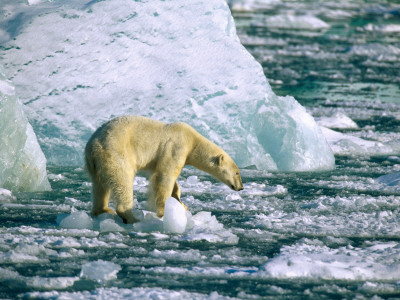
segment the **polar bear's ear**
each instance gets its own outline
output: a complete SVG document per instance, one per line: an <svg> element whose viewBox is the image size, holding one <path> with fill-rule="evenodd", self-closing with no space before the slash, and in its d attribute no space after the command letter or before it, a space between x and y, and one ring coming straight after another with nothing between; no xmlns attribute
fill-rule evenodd
<svg viewBox="0 0 400 300"><path fill-rule="evenodd" d="M224 156L225 155L221 154L219 155L218 155L212 158L212 162L217 166L223 165L222 164L224 160Z"/></svg>

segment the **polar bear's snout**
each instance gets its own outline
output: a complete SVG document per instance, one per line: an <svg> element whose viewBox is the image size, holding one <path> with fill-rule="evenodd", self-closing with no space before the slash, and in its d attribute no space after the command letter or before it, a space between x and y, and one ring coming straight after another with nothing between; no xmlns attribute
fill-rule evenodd
<svg viewBox="0 0 400 300"><path fill-rule="evenodd" d="M242 181L240 175L237 175L237 176L234 181L230 186L231 189L236 191L240 191L244 189L243 186Z"/></svg>

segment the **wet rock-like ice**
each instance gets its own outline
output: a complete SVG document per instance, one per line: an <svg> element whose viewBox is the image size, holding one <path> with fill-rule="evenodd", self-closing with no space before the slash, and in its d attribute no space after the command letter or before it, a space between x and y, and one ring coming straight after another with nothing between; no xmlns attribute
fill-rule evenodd
<svg viewBox="0 0 400 300"><path fill-rule="evenodd" d="M54 164L77 164L82 162L82 150L91 133L103 122L121 114L140 114L168 122L185 121L226 150L242 166L256 165L258 169L275 169L291 171L324 170L334 168L333 154L314 120L293 97L277 97L272 91L261 67L239 42L234 22L226 2L222 0L207 2L188 1L136 2L121 0L113 1L88 1L84 4L74 6L72 2L60 7L48 3L31 6L32 20L21 28L14 40L9 41L0 53L8 75L14 83L47 158ZM46 13L40 13L46 5Z"/></svg>
<svg viewBox="0 0 400 300"><path fill-rule="evenodd" d="M0 187L16 191L29 191L50 190L50 185L47 178L46 163L46 159L39 145L35 134L23 110L23 107L16 95L14 86L6 78L2 68L0 66L0 143L1 147L0 156Z"/></svg>

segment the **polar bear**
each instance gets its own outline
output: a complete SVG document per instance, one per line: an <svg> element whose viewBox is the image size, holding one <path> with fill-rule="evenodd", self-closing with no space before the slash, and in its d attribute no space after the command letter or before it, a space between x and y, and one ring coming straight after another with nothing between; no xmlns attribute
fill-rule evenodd
<svg viewBox="0 0 400 300"><path fill-rule="evenodd" d="M234 190L239 191L243 189L242 181L238 167L227 153L193 129L190 125L180 122L167 124L144 117L138 116L122 116L109 121L96 130L88 142L85 149L85 160L86 168L92 180L92 194L93 202L92 215L96 216L103 213L116 213L108 207L110 194L112 193L117 214L122 218L125 223L132 223L137 221L132 213L133 203L133 180L138 171L145 171L149 176L149 185L147 199L148 208L156 212L158 217L163 217L166 198L171 196L180 201L180 189L176 181L184 165L190 165L208 173Z"/></svg>

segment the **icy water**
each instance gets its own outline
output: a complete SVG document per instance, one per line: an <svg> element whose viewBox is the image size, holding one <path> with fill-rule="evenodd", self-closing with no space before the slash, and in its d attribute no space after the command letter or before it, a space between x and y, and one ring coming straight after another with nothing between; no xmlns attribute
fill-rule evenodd
<svg viewBox="0 0 400 300"><path fill-rule="evenodd" d="M161 298L174 299L223 299L228 298L255 299L391 299L400 299L400 187L393 181L400 178L400 156L397 150L400 143L400 5L389 1L356 1L316 2L269 1L267 6L254 1L257 12L235 10L234 15L239 35L243 43L262 65L276 94L295 96L318 121L351 138L379 142L382 147L371 147L341 141L333 144L336 155L336 170L319 173L271 173L249 169L241 170L245 188L241 193L232 192L208 176L193 169L185 169L180 179L183 199L192 214L191 224L183 234L166 234L157 229L158 223L147 220L148 228L127 226L111 219L92 219L83 213L90 211L90 184L81 167L48 166L52 191L43 193L21 193L11 196L0 190L0 298L81 299ZM147 181L137 177L134 188L137 208L144 209ZM76 214L75 229L66 228L61 219ZM344 115L358 125L343 124ZM394 174L392 178L376 179L386 174ZM373 149L383 149L377 156Z"/></svg>

